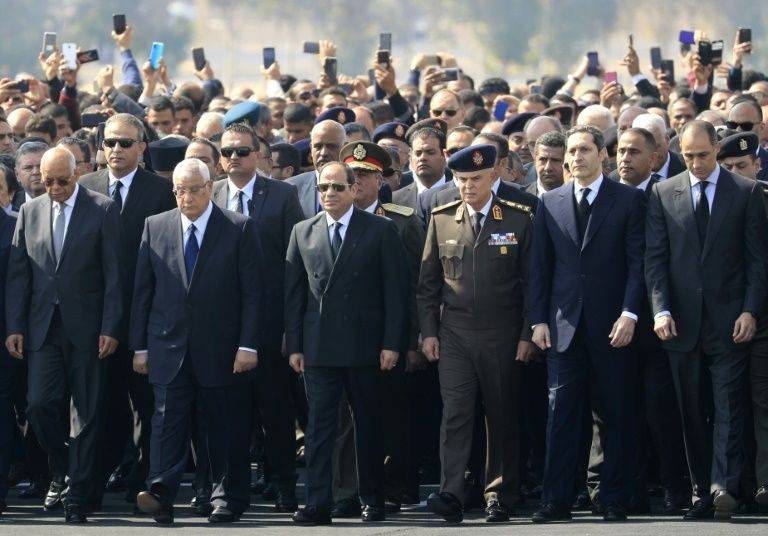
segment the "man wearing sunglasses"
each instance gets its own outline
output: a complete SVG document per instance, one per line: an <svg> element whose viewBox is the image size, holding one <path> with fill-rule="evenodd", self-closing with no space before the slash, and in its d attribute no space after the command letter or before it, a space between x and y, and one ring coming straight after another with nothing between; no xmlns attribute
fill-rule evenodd
<svg viewBox="0 0 768 536"><path fill-rule="evenodd" d="M28 359L28 418L41 445L48 455L53 476L49 495L60 496L67 486L65 517L67 523L85 523L93 486L103 484L91 478L97 469L99 432L104 404L107 385L103 378L106 359L116 350L121 333L123 297L120 254L121 242L118 207L108 198L79 186L75 177L76 159L66 148L58 147L46 151L41 160L42 181L47 193L22 205L12 247L6 290L7 347L12 356L20 359L26 350ZM72 406L72 437L62 418L62 404L69 408L70 394Z"/></svg>
<svg viewBox="0 0 768 536"><path fill-rule="evenodd" d="M462 124L464 117L464 108L462 107L460 98L456 93L447 89L437 91L430 101L430 117L440 119L446 122L449 131L450 130Z"/></svg>
<svg viewBox="0 0 768 536"><path fill-rule="evenodd" d="M133 115L122 113L110 117L105 124L103 149L107 164L107 168L82 176L78 182L81 186L112 198L117 206L122 232L122 260L125 273L123 299L128 311L131 304L136 262L145 218L173 209L176 205L170 181L147 171L139 165L145 146L145 131L143 123ZM99 450L102 460L98 476L101 484L106 484L111 472L120 462L127 441L139 438L136 443L139 453L138 461L127 478L127 500L133 502L138 492L143 489L148 470L150 421L153 409L152 391L145 377L134 373L131 368L132 355L125 344L121 344L113 358L107 362L106 385L110 396L106 398L105 414L109 415L101 432L102 446ZM121 328L119 340L126 341L128 334L127 317ZM97 487L93 501L96 506L100 503L103 486Z"/></svg>
<svg viewBox="0 0 768 536"><path fill-rule="evenodd" d="M249 216L254 221L267 269L261 277L264 296L263 304L265 308L261 313L261 353L260 372L253 380L255 411L260 413L265 435L265 452L271 471L271 479L277 489L276 505L277 511L292 512L296 510L294 466L295 454L294 415L288 398L290 371L282 354L284 273L286 252L292 227L304 218L295 187L280 181L268 178L259 173L259 151L264 149L255 132L242 122L228 126L222 137L221 161L228 178L213 185L213 201L217 206Z"/></svg>
<svg viewBox="0 0 768 536"><path fill-rule="evenodd" d="M729 129L736 130L743 132L754 132L759 138L762 136L765 125L763 119L762 109L756 101L749 96L744 96L736 99L733 106L730 111L726 125ZM757 180L768 180L768 150L759 146L756 153L761 163L761 169L757 176Z"/></svg>
<svg viewBox="0 0 768 536"><path fill-rule="evenodd" d="M383 408L377 393L381 374L394 368L405 342L408 325L409 286L407 256L393 221L354 208L353 203L357 188L353 171L344 164L333 162L320 169L317 185L324 211L294 226L286 258L286 343L290 364L296 372L304 374L309 411L306 439L307 492L306 507L297 511L292 518L297 524L315 525L331 523L332 491L331 458L337 429L339 405L344 388L353 409L358 470L358 486L364 522L384 521L385 515L381 487L383 460L380 412Z"/></svg>

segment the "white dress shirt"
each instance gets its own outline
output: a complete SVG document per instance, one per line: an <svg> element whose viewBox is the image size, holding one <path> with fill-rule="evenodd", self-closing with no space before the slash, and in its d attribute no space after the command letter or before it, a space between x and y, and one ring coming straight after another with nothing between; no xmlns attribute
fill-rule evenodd
<svg viewBox="0 0 768 536"><path fill-rule="evenodd" d="M188 218L182 213L180 213L182 228L183 245L185 249L190 236L189 227L193 222L195 225L195 235L198 243L198 247L202 249L202 245L206 228L212 211L212 202L209 201L207 208L197 219L193 221Z"/></svg>
<svg viewBox="0 0 768 536"><path fill-rule="evenodd" d="M63 244L65 245L68 228L71 218L79 188L79 184L76 184L75 188L71 196L63 202L64 215L65 219ZM52 202L52 222L54 222L60 202Z"/></svg>
<svg viewBox="0 0 768 536"><path fill-rule="evenodd" d="M648 178L636 186L635 187L640 190L644 192L651 179L650 175ZM622 179L619 179L621 183L629 186L633 186L632 184Z"/></svg>
<svg viewBox="0 0 768 536"><path fill-rule="evenodd" d="M445 174L436 182L432 186L428 187L422 183L420 179L414 174L413 178L417 188L417 194L419 195L427 190L433 190L439 188L447 182Z"/></svg>
<svg viewBox="0 0 768 536"><path fill-rule="evenodd" d="M669 169L671 158L668 150L667 152L666 161L662 167L656 172L659 176L660 181L662 179L668 178L669 174Z"/></svg>
<svg viewBox="0 0 768 536"><path fill-rule="evenodd" d="M589 188L590 191L587 197L590 207L594 202L597 196L603 181L603 176L601 173L597 178L587 185L583 186L577 181L574 182L574 193L576 200L577 205L581 201L583 189Z"/></svg>
<svg viewBox="0 0 768 536"><path fill-rule="evenodd" d="M237 212L238 196L239 191L243 191L243 215L250 216L249 202L252 201L256 175L254 176L242 188L238 188L230 178L227 178L228 194L227 205L227 209L231 211Z"/></svg>
<svg viewBox="0 0 768 536"><path fill-rule="evenodd" d="M378 204L378 199L365 209L365 211L371 213L371 214L375 214L375 211Z"/></svg>
<svg viewBox="0 0 768 536"><path fill-rule="evenodd" d="M719 176L720 166L718 165L710 175L706 179L710 184L707 186L706 193L710 213L711 215L713 209L716 186ZM697 205L700 194L700 188L698 185L701 181L689 172L689 177L691 188L692 201L694 209Z"/></svg>
<svg viewBox="0 0 768 536"><path fill-rule="evenodd" d="M108 187L109 196L111 197L114 195L115 185L118 179L122 184L122 186L120 191L122 199L122 205L125 206L130 192L130 188L133 180L138 168L136 168L125 176L120 178L119 179L113 175L111 171L108 171L109 186Z"/></svg>
<svg viewBox="0 0 768 536"><path fill-rule="evenodd" d="M334 225L337 221L343 225L339 228L339 232L343 241L345 237L348 226L354 209L354 205L352 205L347 212L343 215L337 220L333 219L328 212L325 212L326 221L328 226L328 232L330 243L333 243Z"/></svg>

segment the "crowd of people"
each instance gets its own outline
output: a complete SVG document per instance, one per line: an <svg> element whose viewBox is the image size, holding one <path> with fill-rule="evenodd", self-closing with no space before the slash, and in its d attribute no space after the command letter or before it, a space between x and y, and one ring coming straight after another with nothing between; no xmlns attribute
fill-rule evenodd
<svg viewBox="0 0 768 536"><path fill-rule="evenodd" d="M195 67L199 83L174 84L163 59L138 62L131 49L133 26L111 34L122 59L120 84L111 65L100 69L91 92L65 54L54 47L38 56L41 74L0 79L0 291L5 348L0 359L0 512L11 486L19 485L18 500L42 500L45 510L62 509L66 523L83 523L101 509L104 493L124 492L129 508L170 524L184 473L193 473L191 512L216 524L238 521L256 493L300 524L321 525L349 516L376 523L421 500L438 517L455 524L472 508L484 508L487 522L508 522L529 500L536 501L532 522L570 521L573 511L589 510L609 522L631 516L658 513L699 521L768 510L768 130L768 75L748 67L753 42L735 38L731 62L719 64L694 44L676 57L681 79L662 68L643 71L632 43L620 63L633 85L621 85L589 54L565 77L548 75L514 86L499 76L476 82L458 55L417 54L405 81L397 79L389 51L377 50L369 75L343 76L331 69L338 45L319 41L317 81L284 73L278 61L265 62L263 84L229 93L206 60ZM304 507L298 507L297 466L306 465ZM419 486L439 483L438 491L422 498Z"/></svg>

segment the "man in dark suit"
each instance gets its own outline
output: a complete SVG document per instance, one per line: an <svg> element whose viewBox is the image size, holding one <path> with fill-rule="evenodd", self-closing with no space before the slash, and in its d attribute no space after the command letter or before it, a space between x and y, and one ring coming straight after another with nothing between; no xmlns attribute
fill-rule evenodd
<svg viewBox="0 0 768 536"><path fill-rule="evenodd" d="M736 99L729 113L728 118L725 125L730 129L741 131L750 131L756 134L760 138L765 128L766 128L761 107L754 99L751 95L746 95ZM757 176L757 180L768 181L768 150L762 147L758 146L756 153L761 163L761 169Z"/></svg>
<svg viewBox="0 0 768 536"><path fill-rule="evenodd" d="M188 159L177 165L172 179L179 208L147 219L138 256L134 297L131 314L131 346L134 351L133 367L136 372L149 375L155 397L155 411L152 421L150 472L147 483L149 490L138 494L136 502L142 511L152 515L158 523L173 523L173 504L188 457L192 416L196 405L207 430L208 461L213 484L211 524L236 521L249 505L250 374L244 374L257 365L261 276L263 269L260 244L251 219L216 207L211 201L212 184L208 168L200 160Z"/></svg>
<svg viewBox="0 0 768 536"><path fill-rule="evenodd" d="M48 145L41 141L31 141L21 145L17 150L15 154L15 169L18 180L21 187L14 195L12 202L13 210L18 213L22 204L35 198L44 193L45 189L41 182L40 165L40 161L44 152L48 149Z"/></svg>
<svg viewBox="0 0 768 536"><path fill-rule="evenodd" d="M304 219L312 218L322 209L316 186L319 169L329 162L338 161L339 153L346 140L346 135L343 125L333 120L323 120L314 126L310 134L310 152L314 170L289 178L285 182L296 187L299 199L304 215Z"/></svg>
<svg viewBox="0 0 768 536"><path fill-rule="evenodd" d="M286 265L286 344L291 366L304 374L309 407L309 424L306 437L307 491L306 507L294 513L294 521L301 524L329 524L332 499L330 465L342 388L346 391L354 414L358 469L358 487L363 508L362 519L366 522L382 521L385 517L381 484L383 463L380 433L379 375L395 366L407 333L409 280L406 254L393 222L354 208L355 177L351 169L340 163L331 163L322 168L318 182L324 212L295 226L288 249Z"/></svg>
<svg viewBox="0 0 768 536"><path fill-rule="evenodd" d="M689 170L655 186L650 198L646 230L646 279L654 320L654 329L668 352L681 410L687 456L694 493L699 498L684 518L694 520L715 517L728 518L735 509L742 463L742 438L744 418L744 384L746 380L749 343L754 336L757 318L765 313L766 290L766 218L761 197L763 189L753 181L728 172L716 164L719 145L714 127L710 123L696 120L686 124L681 131L681 149Z"/></svg>
<svg viewBox="0 0 768 536"><path fill-rule="evenodd" d="M265 435L265 453L278 493L276 503L278 511L293 512L297 507L295 496L295 440L294 417L288 393L290 370L282 354L285 255L293 226L304 218L294 186L262 176L256 166L259 143L253 130L244 124L239 123L228 126L222 137L222 163L228 178L213 185L213 201L219 207L249 216L254 222L263 250L265 270L261 277L264 309L260 315L261 363L254 380L254 409L259 412Z"/></svg>
<svg viewBox="0 0 768 536"><path fill-rule="evenodd" d="M146 146L144 126L140 120L129 114L116 114L105 123L103 149L107 164L105 169L82 176L79 180L80 185L113 199L119 212L123 239L121 257L124 274L123 297L126 312L130 310L137 257L145 218L172 209L177 205L171 191L171 182L143 169L139 163ZM99 432L101 441L100 456L99 482L93 500L95 508L101 503L102 492L111 472L120 464L127 442L136 440L138 458L125 479L127 486L127 500L133 503L138 492L144 488L149 462L149 435L153 404L151 388L145 378L131 370L132 354L127 344L122 344L106 367L106 386L110 395L106 400L104 424ZM119 340L128 341L128 314L126 314L121 327Z"/></svg>
<svg viewBox="0 0 768 536"><path fill-rule="evenodd" d="M567 133L566 160L574 181L544 194L535 217L530 283L531 322L533 326L533 341L543 350L549 350L547 358L550 407L547 429L547 450L541 507L533 516L534 523L570 519L570 506L574 500L576 468L590 374L594 379L598 405L604 415L606 442L601 495L605 506L604 519L610 521L626 519L626 507L630 498L635 422L632 388L634 381L634 359L628 346L632 339L643 296L642 260L645 201L643 193L605 178L601 166L606 154L602 133L592 126L576 126Z"/></svg>
<svg viewBox="0 0 768 536"><path fill-rule="evenodd" d="M5 509L9 483L8 476L14 453L14 448L18 434L17 425L12 403L12 396L13 368L16 364L8 354L7 348L3 347L0 351L0 515ZM11 216L0 210L0 309L3 313L0 317L0 333L6 334L5 307L5 291L8 262L17 217Z"/></svg>
<svg viewBox="0 0 768 536"><path fill-rule="evenodd" d="M61 494L65 487L65 477L69 477L65 521L76 523L84 522L97 452L97 435L104 392L104 359L113 353L117 347L122 313L122 304L119 213L116 206L109 198L80 187L75 179L75 157L65 148L55 148L46 152L41 161L42 180L48 193L24 204L19 216L10 260L6 295L7 347L12 356L21 359L25 346L29 351L29 398L28 417L44 450L48 453L53 477L50 493ZM73 438L69 439L68 456L65 441L70 435L62 419L61 408L70 393L72 400Z"/></svg>
<svg viewBox="0 0 768 536"><path fill-rule="evenodd" d="M632 127L637 128L642 128L649 131L654 136L660 157L656 162L653 170L659 180L675 176L686 170L684 161L680 154L674 152L669 149L670 140L667 128L663 119L656 114L646 113L637 116L632 123ZM666 154L666 159L662 156Z"/></svg>
<svg viewBox="0 0 768 536"><path fill-rule="evenodd" d="M566 139L563 133L556 131L552 131L544 134L537 139L533 152L533 166L536 172L536 179L524 188L524 192L535 196L540 199L544 192L560 187L564 182L563 166L566 146Z"/></svg>

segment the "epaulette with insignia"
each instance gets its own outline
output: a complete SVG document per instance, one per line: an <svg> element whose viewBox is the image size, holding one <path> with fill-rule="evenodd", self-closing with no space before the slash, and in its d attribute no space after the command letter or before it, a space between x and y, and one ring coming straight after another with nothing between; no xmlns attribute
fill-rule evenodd
<svg viewBox="0 0 768 536"><path fill-rule="evenodd" d="M432 214L435 214L440 212L448 208L454 207L462 203L462 199L459 199L439 206L432 209Z"/></svg>
<svg viewBox="0 0 768 536"><path fill-rule="evenodd" d="M502 199L498 198L498 202L505 205L522 211L528 213L532 213L531 207L523 204Z"/></svg>
<svg viewBox="0 0 768 536"><path fill-rule="evenodd" d="M413 208L399 205L392 203L384 203L381 205L386 211L391 212L407 217L409 217L413 215L415 211Z"/></svg>

